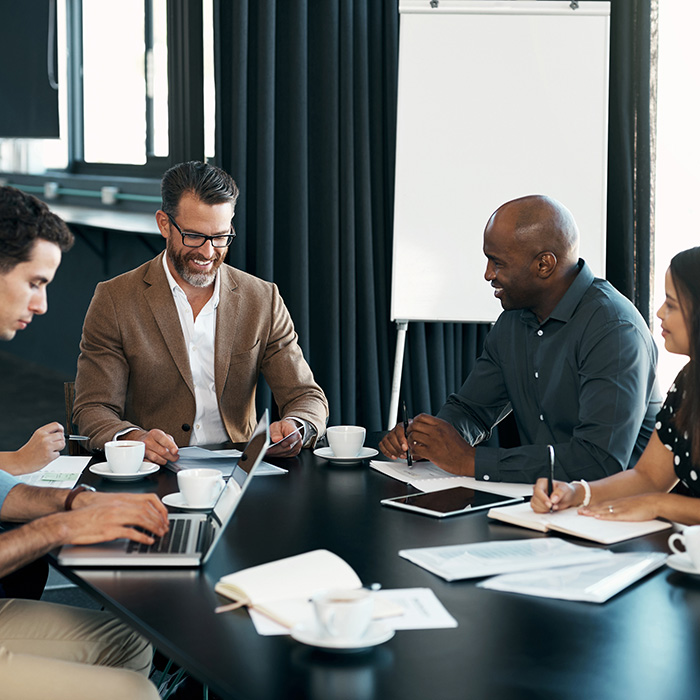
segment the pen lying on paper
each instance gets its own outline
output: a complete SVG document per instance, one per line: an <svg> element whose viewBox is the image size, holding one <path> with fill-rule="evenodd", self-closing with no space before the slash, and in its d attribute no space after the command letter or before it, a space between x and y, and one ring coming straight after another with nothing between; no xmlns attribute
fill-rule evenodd
<svg viewBox="0 0 700 700"><path fill-rule="evenodd" d="M276 442L271 444L268 449L269 449L277 445L278 445L286 440L291 436L298 432L301 432L301 425L280 440Z"/></svg>
<svg viewBox="0 0 700 700"><path fill-rule="evenodd" d="M64 436L66 440L77 441L88 441L89 437L81 435L68 434Z"/></svg>

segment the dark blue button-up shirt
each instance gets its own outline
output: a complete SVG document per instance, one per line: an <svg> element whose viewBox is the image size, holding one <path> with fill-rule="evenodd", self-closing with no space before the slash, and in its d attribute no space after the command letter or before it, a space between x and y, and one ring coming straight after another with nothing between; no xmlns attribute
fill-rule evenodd
<svg viewBox="0 0 700 700"><path fill-rule="evenodd" d="M648 327L633 304L606 281L595 277L582 259L578 275L549 317L542 324L530 310L503 311L485 340L484 351L458 394L452 394L437 415L454 425L472 446L488 438L493 428L512 409L523 446L509 449L482 446L476 448L475 475L479 479L533 483L549 471L548 443L555 447L555 479L598 479L635 465L653 431L655 416L662 403L655 381L657 350Z"/></svg>

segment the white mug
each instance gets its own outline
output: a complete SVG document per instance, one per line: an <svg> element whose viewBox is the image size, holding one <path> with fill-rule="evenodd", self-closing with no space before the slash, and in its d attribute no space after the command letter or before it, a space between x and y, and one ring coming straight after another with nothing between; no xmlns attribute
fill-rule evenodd
<svg viewBox="0 0 700 700"><path fill-rule="evenodd" d="M113 473L128 474L133 474L139 471L144 460L145 450L145 443L140 441L130 440L116 440L105 443L105 454L109 468Z"/></svg>
<svg viewBox="0 0 700 700"><path fill-rule="evenodd" d="M700 525L687 527L681 532L674 533L669 537L668 544L671 550L675 553L689 558L692 562L695 568L700 571ZM683 550L677 547L677 542L682 544Z"/></svg>
<svg viewBox="0 0 700 700"><path fill-rule="evenodd" d="M202 468L184 469L177 473L178 486L185 502L188 506L196 508L206 508L213 505L224 485L222 473L218 469Z"/></svg>
<svg viewBox="0 0 700 700"><path fill-rule="evenodd" d="M374 599L371 592L366 589L336 589L317 593L312 598L315 613L320 629L325 635L338 639L353 641L361 638L367 630L371 622L374 609Z"/></svg>
<svg viewBox="0 0 700 700"><path fill-rule="evenodd" d="M356 457L362 448L364 443L366 432L365 428L360 426L335 426L327 428L326 435L330 447L336 457L347 458Z"/></svg>

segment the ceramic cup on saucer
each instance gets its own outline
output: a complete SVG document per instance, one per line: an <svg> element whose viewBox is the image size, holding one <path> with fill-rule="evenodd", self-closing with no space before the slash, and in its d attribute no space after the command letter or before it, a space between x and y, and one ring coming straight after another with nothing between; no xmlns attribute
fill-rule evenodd
<svg viewBox="0 0 700 700"><path fill-rule="evenodd" d="M181 470L177 474L178 485L184 501L189 506L193 508L205 508L211 506L219 494L224 485L222 473L218 469L202 468Z"/></svg>
<svg viewBox="0 0 700 700"><path fill-rule="evenodd" d="M374 608L374 599L370 591L366 589L336 589L320 592L312 597L314 610L319 627L322 633L330 637L345 640L351 643L361 638L367 630L371 622Z"/></svg>
<svg viewBox="0 0 700 700"><path fill-rule="evenodd" d="M668 544L671 550L675 553L690 559L697 570L700 571L700 525L686 527L682 532L673 534L669 537ZM677 543L681 544L684 549L678 548Z"/></svg>
<svg viewBox="0 0 700 700"><path fill-rule="evenodd" d="M122 474L134 474L139 471L143 462L145 453L145 443L140 441L128 440L114 440L106 443L104 448L108 466L113 473Z"/></svg>
<svg viewBox="0 0 700 700"><path fill-rule="evenodd" d="M327 428L326 435L329 445L336 457L343 458L349 458L356 457L360 452L364 443L366 432L365 428L360 426L347 426L335 426Z"/></svg>

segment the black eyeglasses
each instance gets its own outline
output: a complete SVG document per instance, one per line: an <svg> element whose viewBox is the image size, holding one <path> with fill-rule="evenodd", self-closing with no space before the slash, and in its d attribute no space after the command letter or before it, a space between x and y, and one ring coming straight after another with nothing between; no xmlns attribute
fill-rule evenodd
<svg viewBox="0 0 700 700"><path fill-rule="evenodd" d="M167 214L170 221L178 231L182 237L183 243L186 247L197 248L202 246L206 241L210 241L213 247L220 248L228 247L232 243L236 236L235 231L232 224L230 230L230 234L210 236L199 233L183 231L171 215Z"/></svg>

